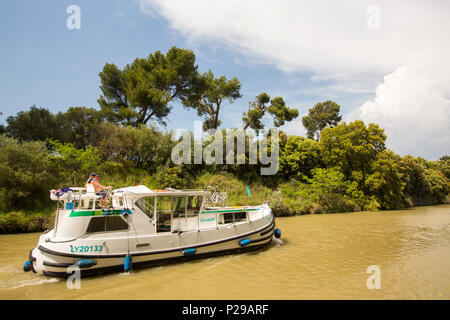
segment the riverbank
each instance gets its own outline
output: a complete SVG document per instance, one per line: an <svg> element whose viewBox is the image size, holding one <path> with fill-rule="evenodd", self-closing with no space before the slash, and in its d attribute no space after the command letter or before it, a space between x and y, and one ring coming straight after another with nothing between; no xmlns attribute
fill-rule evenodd
<svg viewBox="0 0 450 320"><path fill-rule="evenodd" d="M374 199L363 195L349 196L348 190L342 190L342 182L334 180L332 176L325 176L326 182L321 184L313 185L298 182L294 180L278 184L275 188L271 188L261 182L246 183L230 173L215 174L207 173L200 176L191 184L184 186L189 189L203 189L207 186L218 186L218 191L226 192L228 196L228 205L259 205L268 201L276 217L316 214L368 211L380 211L379 206ZM27 211L16 211L5 213L0 213L0 234L40 232L53 227L56 203L44 204L44 209L39 209ZM135 174L126 177L113 175L105 175L101 182L105 185L111 185L115 188L126 186L142 184L147 186L151 189L161 189L165 186L151 176L143 174L139 175ZM403 202L396 209L410 208L416 206L449 203L450 197L446 196L448 200L440 203L427 202L414 202L411 198ZM171 185L170 180L166 184Z"/></svg>
<svg viewBox="0 0 450 320"><path fill-rule="evenodd" d="M102 175L102 184L110 185L114 188L142 184L152 189L162 189L168 186L181 185L180 189L203 189L209 186L217 186L219 191L228 193L228 205L259 205L268 201L276 217L282 217L313 214L370 211L378 211L382 209L374 197L369 197L355 189L348 183L339 179L332 173L319 172L317 180L310 183L304 183L294 180L275 184L272 188L261 179L251 182L246 182L231 173L222 173L218 174L206 173L198 176L194 181L189 182L174 179L173 172L169 171L164 172L165 176L154 177L142 170L134 170L129 172L111 173ZM41 206L29 211L19 210L6 213L0 213L0 234L17 233L40 232L53 227L56 203L47 199L42 203L36 203ZM402 209L425 205L432 205L450 203L450 198L447 194L447 199L436 201L431 197L406 198L396 204L395 209Z"/></svg>
<svg viewBox="0 0 450 320"><path fill-rule="evenodd" d="M450 156L443 156L440 160L430 161L419 157L399 156L384 146L385 134L375 125L356 121L324 129L320 141L280 133L277 171L272 175L261 175L262 169L269 168L261 163L250 164L252 141L248 141L249 151L240 155L236 148L234 159L230 159L228 152L211 164L197 163L188 158L176 166L172 160L173 151L177 150L178 142L173 140L170 133L143 126L138 128L106 123L104 129L108 133L103 140L97 141L98 135L89 136L94 139L84 146L55 140L31 141L0 135L0 219L0 232L27 232L45 229L52 221L49 214L41 215L41 208L56 207L49 198L49 189L84 185L90 173L95 171L100 177L100 183L116 188L141 184L153 189L175 188L180 189L203 189L209 185L218 187L220 192L227 192L230 205L256 205L268 202L277 217L310 214L386 210L393 210L411 207L415 205L430 205L446 203L450 192ZM212 151L205 147L204 154Z"/></svg>
<svg viewBox="0 0 450 320"><path fill-rule="evenodd" d="M306 194L301 185L294 182L281 184L274 190L260 183L249 184L249 188L247 192L247 184L230 174L204 174L197 179L194 188L203 188L209 185L220 187L220 191L228 193L228 205L258 205L268 201L276 217L282 217L315 214L331 214L348 212L379 211L387 211L385 210L378 210L377 207L365 206L359 204L354 200L334 194L328 194L324 197L318 199ZM0 234L10 234L40 232L51 229L53 227L56 204L52 202L52 205L44 209L33 211L16 211L5 213L0 213ZM398 209L412 208L416 206L429 205L434 205L431 203L418 203L406 202L404 207ZM111 183L115 187L123 186L124 182L116 179L106 180L107 184ZM149 184L147 179L134 184L146 184L153 189L158 189L154 182ZM360 203L369 203L363 198ZM450 203L450 198L448 195L446 204Z"/></svg>
<svg viewBox="0 0 450 320"><path fill-rule="evenodd" d="M44 212L30 212L18 211L0 214L0 234L24 233L41 232L52 228L54 220L55 209L51 209Z"/></svg>

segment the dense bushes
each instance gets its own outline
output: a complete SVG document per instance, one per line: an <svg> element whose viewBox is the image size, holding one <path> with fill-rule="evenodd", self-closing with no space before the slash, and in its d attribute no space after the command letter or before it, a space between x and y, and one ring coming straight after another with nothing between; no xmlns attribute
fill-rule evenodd
<svg viewBox="0 0 450 320"><path fill-rule="evenodd" d="M0 213L17 208L33 209L34 208L41 208L47 204L41 202L48 198L48 190L58 182L58 176L51 160L51 156L48 151L44 142L33 141L21 143L12 138L8 138L4 135L0 137Z"/></svg>
<svg viewBox="0 0 450 320"><path fill-rule="evenodd" d="M312 177L312 169L319 167L323 167L323 163L318 141L297 136L289 136L286 143L283 146L283 151L280 157L280 170L279 174L285 179L293 178L300 181L307 181L307 179Z"/></svg>
<svg viewBox="0 0 450 320"><path fill-rule="evenodd" d="M53 163L54 171L54 175L57 175L59 184L68 185L82 185L85 181L90 172L92 172L96 170L100 164L100 158L96 149L92 147L88 147L85 149L78 149L71 143L62 144L55 141L51 141L50 144L52 147L52 155L51 159Z"/></svg>
<svg viewBox="0 0 450 320"><path fill-rule="evenodd" d="M42 231L47 229L51 229L54 221L54 217L53 214L46 214L41 212L37 213L17 212L11 212L0 215L0 234L9 233L14 233L37 232Z"/></svg>
<svg viewBox="0 0 450 320"><path fill-rule="evenodd" d="M248 165L249 147L246 147L245 164L227 164L225 151L223 164L208 165L184 164L176 166L171 160L171 151L176 142L172 141L170 132L165 133L152 127L127 127L102 122L83 139L91 144L81 147L73 142L60 142L49 138L45 141L30 141L0 135L0 232L11 230L33 231L48 224L48 218L39 220L32 214L22 212L6 213L13 210L38 211L46 210L50 204L48 189L84 184L89 173L94 171L100 174L102 184L116 187L140 184L159 189L168 187L181 188L203 188L209 185L219 186L221 191L227 191L230 204L254 205L269 201L276 215L281 216L286 215L403 208L407 206L446 203L450 187L448 156L436 162L410 156L402 157L385 148L384 142L386 138L382 129L375 124L365 125L361 120L348 124L342 123L333 128L325 128L322 132L320 141L280 133L280 164L278 173L274 176L259 176L260 164ZM247 193L247 184L252 192L250 197Z"/></svg>

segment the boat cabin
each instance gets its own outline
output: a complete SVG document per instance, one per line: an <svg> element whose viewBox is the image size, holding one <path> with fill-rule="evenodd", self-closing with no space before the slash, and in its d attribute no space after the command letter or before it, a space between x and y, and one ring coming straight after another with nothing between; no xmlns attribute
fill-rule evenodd
<svg viewBox="0 0 450 320"><path fill-rule="evenodd" d="M106 197L108 205L105 206L101 196L97 195L94 191L83 188L71 188L65 193L51 193L52 200L58 201L58 208L55 220L55 235L66 238L75 237L85 234L94 234L100 232L117 232L130 230L131 224L135 232L143 234L173 233L212 228L217 228L222 225L248 221L247 211L252 210L244 207L205 207L210 192L201 190L178 190L169 188L162 190L152 190L143 185L112 190Z"/></svg>

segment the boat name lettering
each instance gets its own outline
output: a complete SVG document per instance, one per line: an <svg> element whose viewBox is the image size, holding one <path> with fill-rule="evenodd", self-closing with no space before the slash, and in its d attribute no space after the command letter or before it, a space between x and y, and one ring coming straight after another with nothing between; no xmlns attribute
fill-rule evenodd
<svg viewBox="0 0 450 320"><path fill-rule="evenodd" d="M200 222L204 222L215 221L216 218L214 217L210 217L212 218L202 218L201 217Z"/></svg>
<svg viewBox="0 0 450 320"><path fill-rule="evenodd" d="M76 246L70 245L71 253L86 252L101 252L103 249L103 245L99 245L83 246Z"/></svg>

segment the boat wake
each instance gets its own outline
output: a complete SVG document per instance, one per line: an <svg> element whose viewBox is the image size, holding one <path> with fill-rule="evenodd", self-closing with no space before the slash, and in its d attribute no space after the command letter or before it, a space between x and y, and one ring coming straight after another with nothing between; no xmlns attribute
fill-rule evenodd
<svg viewBox="0 0 450 320"><path fill-rule="evenodd" d="M27 280L23 280L15 283L7 282L0 282L0 288L5 289L17 289L22 288L28 286L33 286L40 285L46 283L50 283L59 282L60 280L56 278L45 279L39 278L37 279Z"/></svg>
<svg viewBox="0 0 450 320"><path fill-rule="evenodd" d="M277 247L282 245L284 244L283 240L275 238L273 238L272 241Z"/></svg>

